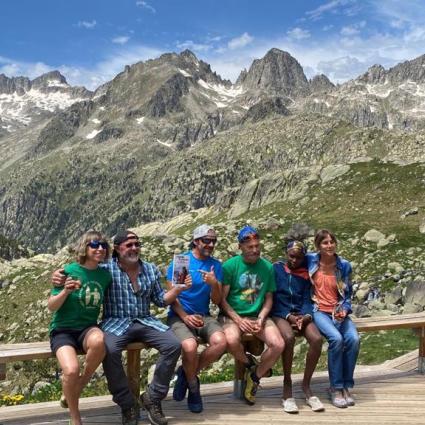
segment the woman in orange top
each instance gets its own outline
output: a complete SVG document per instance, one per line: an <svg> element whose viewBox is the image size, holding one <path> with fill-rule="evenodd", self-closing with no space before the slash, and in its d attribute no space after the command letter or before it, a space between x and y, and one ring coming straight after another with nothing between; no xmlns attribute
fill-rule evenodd
<svg viewBox="0 0 425 425"><path fill-rule="evenodd" d="M354 405L355 401L349 391L354 385L353 375L359 351L360 342L356 327L349 317L351 311L351 299L352 289L351 276L352 268L349 262L336 254L337 241L333 233L324 229L316 233L314 244L318 252L307 254L308 268L314 291L313 300L315 304L313 314L315 324L329 343L328 354L328 368L330 383L329 393L333 405L340 408Z"/></svg>

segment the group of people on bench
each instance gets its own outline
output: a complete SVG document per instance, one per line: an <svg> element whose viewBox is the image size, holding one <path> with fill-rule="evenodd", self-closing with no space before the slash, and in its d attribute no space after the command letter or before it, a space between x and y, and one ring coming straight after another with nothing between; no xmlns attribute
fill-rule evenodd
<svg viewBox="0 0 425 425"><path fill-rule="evenodd" d="M53 273L53 287L48 303L49 309L54 312L50 326L51 347L63 371L61 406L69 408L71 425L82 425L78 404L81 391L102 361L110 392L121 409L123 425L138 425L139 407L146 410L151 425L167 425L161 402L167 395L178 359L182 354L182 365L177 369L173 397L177 402L187 398L188 409L196 414L203 411L198 374L228 351L244 366L243 397L248 404L254 405L261 378L271 375L272 368L281 356L284 372L282 402L285 413L298 413L298 408L293 393L291 375L295 336L304 336L308 344L302 388L307 405L316 412L325 410L322 402L311 392L311 379L321 354L323 335L328 342L329 396L334 407L343 408L356 404L349 390L354 386L353 376L359 350L359 335L350 317L352 288L350 263L336 254L337 239L329 230L318 230L314 240L316 252L307 252L303 241L291 240L284 246L285 260L272 264L261 256L260 236L256 228L245 226L237 234L241 253L222 263L213 257L218 235L211 226L205 224L195 228L187 256L189 260L188 274L181 285L172 285L173 262L167 270L167 290L163 290L159 268L141 258L141 244L138 236L130 230L121 231L113 238L113 250L103 234L90 230L80 238L76 248L76 261ZM122 362L122 352L130 342L142 342L160 351L152 381L137 401L133 398ZM244 334L252 334L266 344L259 360L245 351L241 339ZM160 307L170 305L166 325L150 313L150 302ZM84 369L80 372L77 354L80 350L86 353ZM210 302L221 308L217 319L210 315ZM208 345L202 352L198 352L199 340ZM103 304L103 321L98 325L98 317Z"/></svg>

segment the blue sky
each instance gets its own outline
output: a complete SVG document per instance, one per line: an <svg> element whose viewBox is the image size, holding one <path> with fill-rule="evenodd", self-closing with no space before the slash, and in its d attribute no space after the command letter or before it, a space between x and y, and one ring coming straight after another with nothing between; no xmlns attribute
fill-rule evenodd
<svg viewBox="0 0 425 425"><path fill-rule="evenodd" d="M242 69L248 68L254 59L262 57L272 46L287 51L301 63L307 76L311 77L318 73L324 73L334 82L342 82L355 77L366 71L369 66L379 63L388 68L402 61L412 59L425 53L425 0L290 0L111 0L5 0L1 2L0 27L0 72L10 76L24 75L33 78L48 71L58 68L72 85L83 85L92 89L111 79L128 64L157 57L162 53L190 49L201 59L211 64L213 70L223 77L234 81Z"/></svg>

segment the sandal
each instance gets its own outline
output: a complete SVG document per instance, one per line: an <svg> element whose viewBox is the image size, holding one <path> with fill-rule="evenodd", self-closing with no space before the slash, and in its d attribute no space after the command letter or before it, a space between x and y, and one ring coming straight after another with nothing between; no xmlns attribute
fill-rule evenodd
<svg viewBox="0 0 425 425"><path fill-rule="evenodd" d="M346 408L348 407L347 402L344 397L345 396L337 394L337 391L330 389L328 391L331 402L335 407L340 408Z"/></svg>
<svg viewBox="0 0 425 425"><path fill-rule="evenodd" d="M294 398L288 398L285 400L286 399L282 399L282 403L283 409L286 413L295 414L293 413L298 413L299 411L298 407Z"/></svg>
<svg viewBox="0 0 425 425"><path fill-rule="evenodd" d="M311 407L311 408L313 412L317 412L324 411L325 410L324 406L320 400L317 396L312 396L308 398L306 398L306 404Z"/></svg>

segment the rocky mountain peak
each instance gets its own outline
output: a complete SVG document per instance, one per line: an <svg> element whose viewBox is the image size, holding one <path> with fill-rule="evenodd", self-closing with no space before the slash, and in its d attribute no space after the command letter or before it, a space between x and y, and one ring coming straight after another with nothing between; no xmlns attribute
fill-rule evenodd
<svg viewBox="0 0 425 425"><path fill-rule="evenodd" d="M198 58L196 56L193 52L188 49L186 49L180 53L180 57L181 57L189 61L195 62L195 63L199 62Z"/></svg>
<svg viewBox="0 0 425 425"><path fill-rule="evenodd" d="M32 81L32 87L36 89L41 87L60 86L68 86L66 79L59 71L55 70L41 75L33 80Z"/></svg>
<svg viewBox="0 0 425 425"><path fill-rule="evenodd" d="M312 77L314 78L310 80L310 87L312 92L314 93L330 91L334 89L335 89L335 85L331 82L327 76L323 74L322 74Z"/></svg>
<svg viewBox="0 0 425 425"><path fill-rule="evenodd" d="M369 68L367 72L362 75L363 76L358 77L357 81L359 81L370 84L383 83L385 82L387 72L383 66L378 64L376 64Z"/></svg>
<svg viewBox="0 0 425 425"><path fill-rule="evenodd" d="M292 57L289 53L276 48L271 48L262 59L254 60L248 72L243 80L243 84L244 88L256 90L264 90L272 94L292 96L304 95L309 93L309 87L307 79L301 66L296 59Z"/></svg>
<svg viewBox="0 0 425 425"><path fill-rule="evenodd" d="M28 77L13 77L9 78L4 74L0 74L0 94L11 94L15 92L21 95L27 91L31 88L31 83Z"/></svg>
<svg viewBox="0 0 425 425"><path fill-rule="evenodd" d="M425 83L425 54L415 59L401 63L392 68L388 72L388 79L393 83L400 83L408 81L411 81L419 83Z"/></svg>

